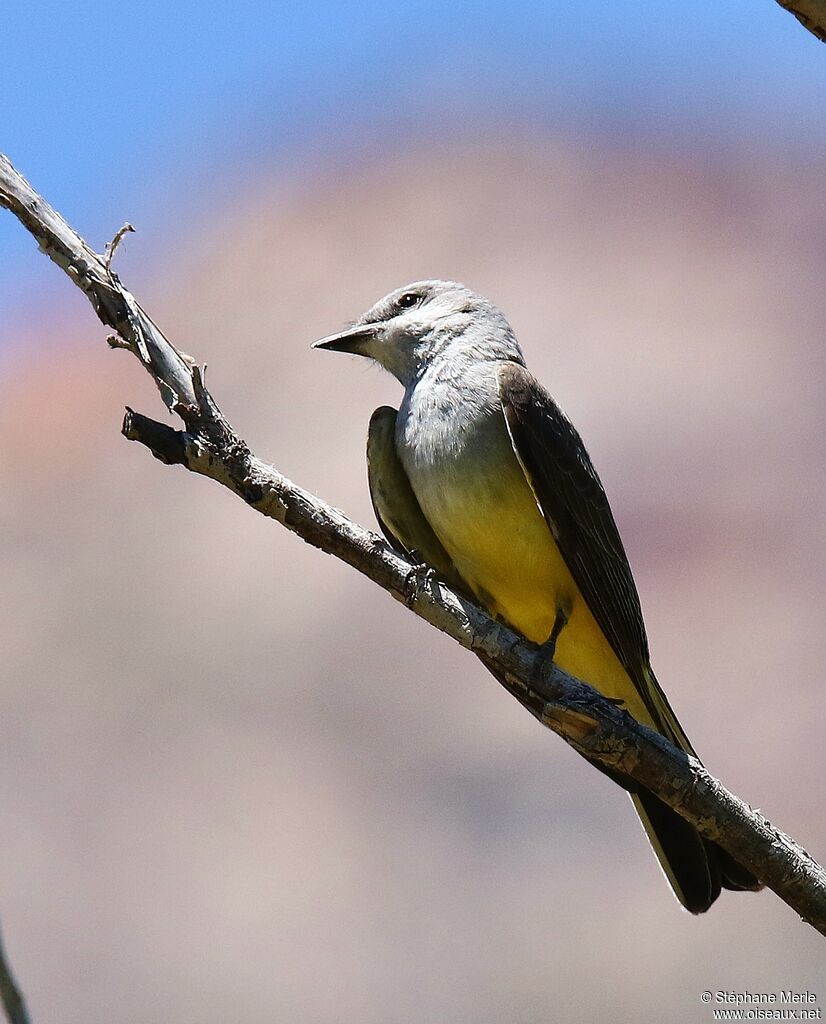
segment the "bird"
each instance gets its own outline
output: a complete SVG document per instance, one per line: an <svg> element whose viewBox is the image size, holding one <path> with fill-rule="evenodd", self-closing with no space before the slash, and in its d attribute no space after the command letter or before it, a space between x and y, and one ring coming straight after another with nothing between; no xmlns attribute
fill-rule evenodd
<svg viewBox="0 0 826 1024"><path fill-rule="evenodd" d="M393 547L427 565L449 585L478 602L488 614L546 649L559 668L586 682L688 754L697 756L653 673L638 592L605 491L577 430L548 392L530 373L514 332L501 310L489 300L455 281L423 280L396 289L379 300L348 328L315 343L315 348L366 356L394 375L405 390L398 409L382 405L369 420L367 451L369 489L378 524ZM629 793L662 869L681 905L694 914L705 912L724 889L757 890L761 884L752 874L649 791L592 761Z"/></svg>

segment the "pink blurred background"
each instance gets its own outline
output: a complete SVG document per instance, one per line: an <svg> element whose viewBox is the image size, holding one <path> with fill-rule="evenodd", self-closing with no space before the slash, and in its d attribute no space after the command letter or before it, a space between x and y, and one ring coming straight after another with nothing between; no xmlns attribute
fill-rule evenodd
<svg viewBox="0 0 826 1024"><path fill-rule="evenodd" d="M0 370L0 829L0 915L9 952L36 1021L421 1021L711 1021L702 990L821 990L823 941L772 894L725 894L708 915L693 919L672 900L626 797L538 725L469 657L343 565L306 546L210 482L162 466L118 434L124 404L159 416L159 397L132 357L106 351L104 330L57 268L45 268L54 284L44 299L30 282L7 305ZM361 362L310 351L309 342L342 326L389 289L419 277L455 277L491 297L510 316L531 366L579 426L606 486L636 574L658 675L710 770L819 857L826 855L823 794L824 498L822 292L826 261L822 155L806 147L638 145L603 134L527 128L505 121L456 133L419 133L304 163L261 160L192 199L182 177L169 185L166 222L126 240L118 259L122 276L179 347L209 365L211 390L255 453L360 521L372 525L363 450L369 412L400 397L397 383ZM25 239L3 274L13 281L18 261L46 262Z"/></svg>

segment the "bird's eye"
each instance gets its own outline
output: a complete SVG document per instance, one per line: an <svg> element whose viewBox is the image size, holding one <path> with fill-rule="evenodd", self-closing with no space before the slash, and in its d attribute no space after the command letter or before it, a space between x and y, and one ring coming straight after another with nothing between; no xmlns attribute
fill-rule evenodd
<svg viewBox="0 0 826 1024"><path fill-rule="evenodd" d="M401 295L397 301L397 306L402 309L412 308L420 300L420 294L413 292L409 292Z"/></svg>

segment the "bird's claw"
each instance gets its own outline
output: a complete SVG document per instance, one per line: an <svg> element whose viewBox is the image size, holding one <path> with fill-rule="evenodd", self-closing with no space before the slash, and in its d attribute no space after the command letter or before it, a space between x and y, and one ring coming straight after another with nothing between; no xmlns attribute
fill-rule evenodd
<svg viewBox="0 0 826 1024"><path fill-rule="evenodd" d="M436 570L424 561L419 552L411 551L409 556L414 565L407 574L405 582L407 593L406 604L412 608L424 586L431 586L437 578Z"/></svg>

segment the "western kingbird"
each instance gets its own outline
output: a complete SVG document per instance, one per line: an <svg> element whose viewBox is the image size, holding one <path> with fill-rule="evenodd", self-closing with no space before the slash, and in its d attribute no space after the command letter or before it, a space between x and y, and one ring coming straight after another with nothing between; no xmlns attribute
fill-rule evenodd
<svg viewBox="0 0 826 1024"><path fill-rule="evenodd" d="M361 316L351 328L317 342L316 347L368 356L392 373L405 388L399 410L381 406L370 419L367 453L371 498L381 528L395 548L420 556L453 586L475 598L488 612L531 640L547 646L557 665L623 705L639 721L661 733L687 753L695 753L653 674L637 589L603 488L578 433L556 403L527 370L516 336L501 311L486 299L455 282L422 281L394 290ZM719 847L701 837L694 828L652 794L615 772L605 772L629 792L666 876L680 902L694 914L707 910L722 889L758 889L758 881Z"/></svg>

